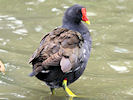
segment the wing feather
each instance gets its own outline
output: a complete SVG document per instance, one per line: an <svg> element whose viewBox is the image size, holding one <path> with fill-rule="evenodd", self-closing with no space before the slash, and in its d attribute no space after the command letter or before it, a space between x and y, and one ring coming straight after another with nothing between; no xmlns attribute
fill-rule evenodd
<svg viewBox="0 0 133 100"><path fill-rule="evenodd" d="M79 55L81 55L81 49L80 51L83 41L83 39L80 33L70 30L63 28L57 28L55 29L44 37L40 43L40 47L36 50L30 59L29 62L32 62L33 66L37 63L42 63L42 67L45 68L51 67L54 66L61 66L61 70L64 72L68 72L69 71L74 67L77 62L78 58L80 58ZM37 65L36 68L37 70ZM42 69L41 67L40 69ZM39 66L40 68L40 65Z"/></svg>

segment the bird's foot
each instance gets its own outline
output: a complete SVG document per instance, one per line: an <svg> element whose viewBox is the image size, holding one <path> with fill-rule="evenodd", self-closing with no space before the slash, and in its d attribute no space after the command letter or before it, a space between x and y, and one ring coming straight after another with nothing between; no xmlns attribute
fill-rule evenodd
<svg viewBox="0 0 133 100"><path fill-rule="evenodd" d="M55 95L55 89L54 88L50 88L52 95Z"/></svg>
<svg viewBox="0 0 133 100"><path fill-rule="evenodd" d="M64 79L62 85L64 89L70 97L77 97L67 86L67 79Z"/></svg>

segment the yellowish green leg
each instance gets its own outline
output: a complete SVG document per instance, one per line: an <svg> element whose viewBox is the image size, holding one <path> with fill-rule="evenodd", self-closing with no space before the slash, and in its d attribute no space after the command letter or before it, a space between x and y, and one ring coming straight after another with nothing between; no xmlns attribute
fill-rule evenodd
<svg viewBox="0 0 133 100"><path fill-rule="evenodd" d="M64 79L62 85L64 89L70 97L76 97L76 96L67 86L67 79Z"/></svg>
<svg viewBox="0 0 133 100"><path fill-rule="evenodd" d="M55 89L54 88L50 88L52 95L55 95Z"/></svg>

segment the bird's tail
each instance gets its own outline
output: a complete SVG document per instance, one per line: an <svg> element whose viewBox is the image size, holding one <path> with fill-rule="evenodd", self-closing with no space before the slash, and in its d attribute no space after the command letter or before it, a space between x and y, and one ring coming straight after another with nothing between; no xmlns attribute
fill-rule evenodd
<svg viewBox="0 0 133 100"><path fill-rule="evenodd" d="M42 66L37 66L39 67L33 68L33 71L28 75L31 77L35 76L44 69L43 68Z"/></svg>

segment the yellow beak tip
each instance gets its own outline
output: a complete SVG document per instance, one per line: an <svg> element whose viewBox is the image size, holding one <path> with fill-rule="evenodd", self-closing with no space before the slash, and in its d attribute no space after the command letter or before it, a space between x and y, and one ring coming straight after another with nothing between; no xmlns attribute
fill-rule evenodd
<svg viewBox="0 0 133 100"><path fill-rule="evenodd" d="M90 25L90 21L85 21L86 23Z"/></svg>

